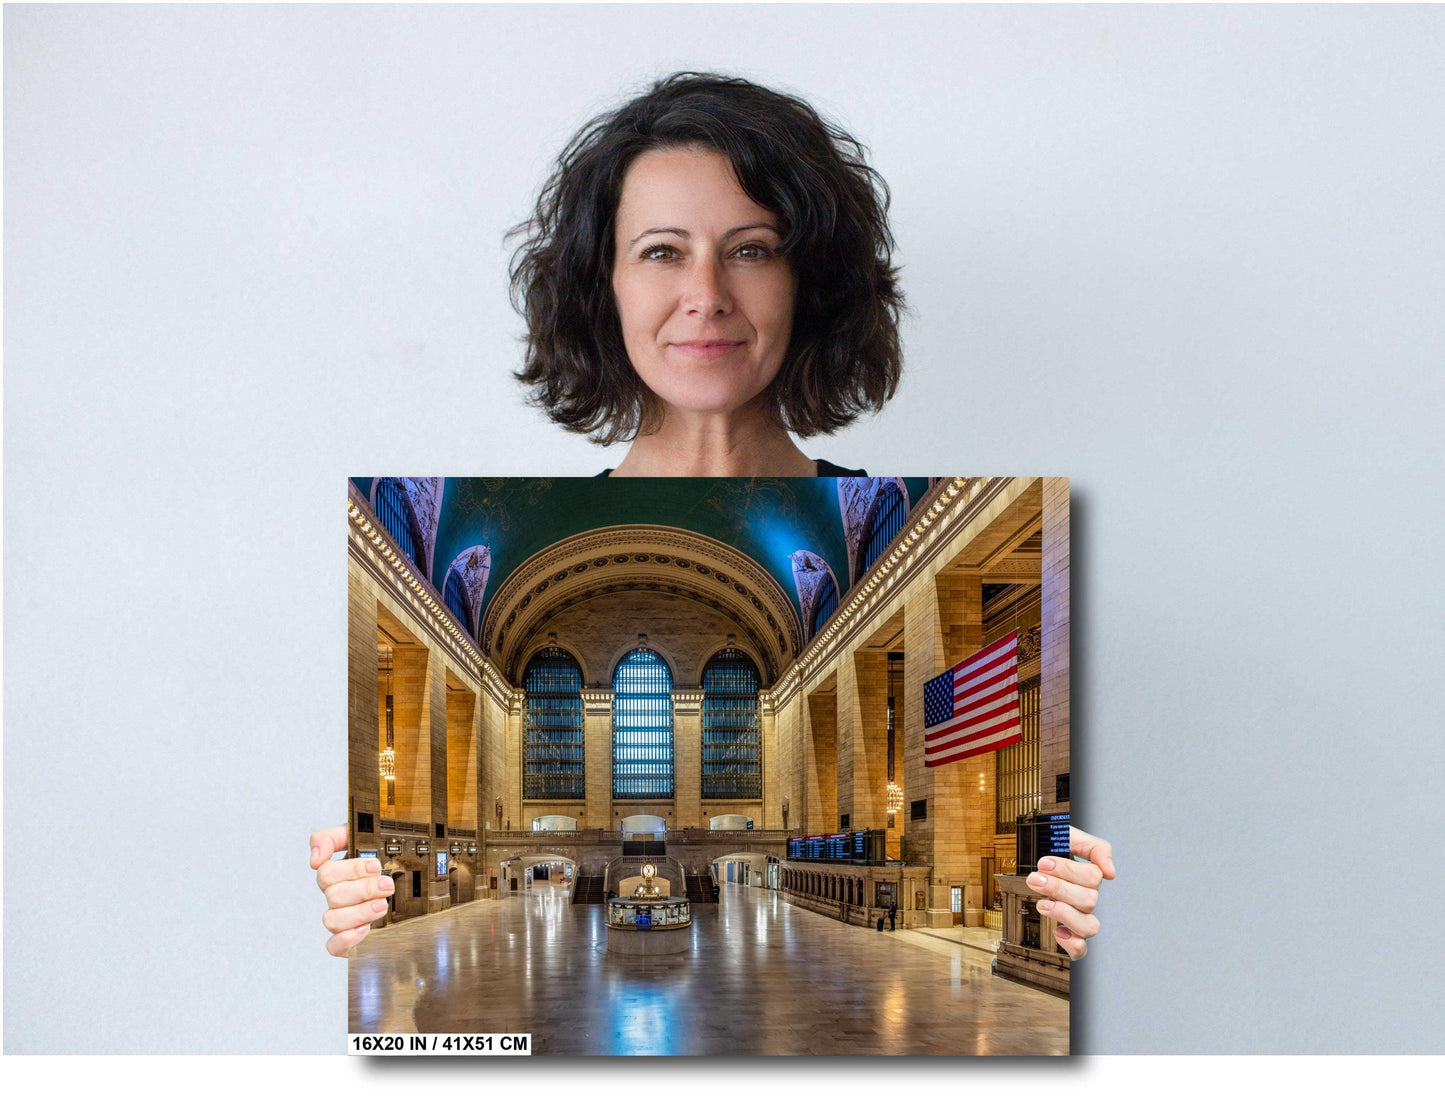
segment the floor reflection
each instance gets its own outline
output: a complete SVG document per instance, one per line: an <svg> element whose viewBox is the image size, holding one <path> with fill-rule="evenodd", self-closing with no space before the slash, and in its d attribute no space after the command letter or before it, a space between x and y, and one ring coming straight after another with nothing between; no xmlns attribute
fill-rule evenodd
<svg viewBox="0 0 1445 1120"><path fill-rule="evenodd" d="M913 933L889 934L847 925L792 906L771 890L724 885L719 905L695 907L690 952L660 959L608 955L603 906L571 906L563 888L542 884L506 899L468 903L370 933L350 961L350 1019L352 1031L530 1032L536 1055L711 1054L1065 1054L1068 1050L1068 1001L991 976L987 951L978 945Z"/></svg>

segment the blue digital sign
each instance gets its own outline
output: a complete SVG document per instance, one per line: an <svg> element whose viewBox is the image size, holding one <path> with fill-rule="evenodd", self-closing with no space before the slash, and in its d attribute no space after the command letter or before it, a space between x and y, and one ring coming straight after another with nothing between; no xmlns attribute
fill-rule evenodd
<svg viewBox="0 0 1445 1120"><path fill-rule="evenodd" d="M1040 832L1046 832L1046 842L1040 844L1047 854L1064 858L1071 858L1069 839L1070 826L1068 812L1042 815L1039 820ZM1044 841L1045 837L1041 835L1040 840Z"/></svg>

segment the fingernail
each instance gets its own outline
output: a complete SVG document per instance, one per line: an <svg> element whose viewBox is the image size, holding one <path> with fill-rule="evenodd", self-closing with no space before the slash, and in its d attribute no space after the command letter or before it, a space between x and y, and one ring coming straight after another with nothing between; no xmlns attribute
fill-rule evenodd
<svg viewBox="0 0 1445 1120"><path fill-rule="evenodd" d="M371 905L372 910L377 913L383 913L387 908L387 902L380 900L374 900Z"/></svg>
<svg viewBox="0 0 1445 1120"><path fill-rule="evenodd" d="M379 888L381 892L385 894L390 893L394 890L394 881L389 877L383 876L380 881Z"/></svg>
<svg viewBox="0 0 1445 1120"><path fill-rule="evenodd" d="M1071 938L1074 936L1070 930L1062 926L1056 926L1056 933L1065 938Z"/></svg>
<svg viewBox="0 0 1445 1120"><path fill-rule="evenodd" d="M381 866L378 860L372 859L367 861L364 869L367 874L375 874L381 872Z"/></svg>
<svg viewBox="0 0 1445 1120"><path fill-rule="evenodd" d="M1055 869L1055 863L1054 858L1046 857L1039 860L1037 866L1039 871L1051 871Z"/></svg>
<svg viewBox="0 0 1445 1120"><path fill-rule="evenodd" d="M320 851L319 847L312 846L314 847L311 850L311 857L313 861L317 860L320 855Z"/></svg>
<svg viewBox="0 0 1445 1120"><path fill-rule="evenodd" d="M1036 889L1044 889L1048 884L1048 877L1037 873L1029 875L1027 882L1028 885Z"/></svg>
<svg viewBox="0 0 1445 1120"><path fill-rule="evenodd" d="M1038 902L1037 907L1038 909L1047 913L1052 911L1055 905L1054 901L1046 899Z"/></svg>

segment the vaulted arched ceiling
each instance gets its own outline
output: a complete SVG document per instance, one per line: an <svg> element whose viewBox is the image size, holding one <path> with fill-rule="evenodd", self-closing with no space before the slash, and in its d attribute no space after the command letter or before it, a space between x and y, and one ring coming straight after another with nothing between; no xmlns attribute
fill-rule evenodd
<svg viewBox="0 0 1445 1120"><path fill-rule="evenodd" d="M802 626L790 556L801 548L822 556L836 573L847 573L849 565L839 494L839 478L562 478L445 478L436 517L430 572L424 573L436 586L458 556L481 545L490 549L491 569L479 616L487 616L499 590L534 557L577 535L626 526L655 526L709 538L747 558L779 587L794 613L793 625ZM917 501L927 489L928 478L904 479L911 500ZM775 640L789 628L779 619L777 633L761 618L752 620ZM370 497L373 478L352 478L361 496ZM650 560L653 574L666 566Z"/></svg>

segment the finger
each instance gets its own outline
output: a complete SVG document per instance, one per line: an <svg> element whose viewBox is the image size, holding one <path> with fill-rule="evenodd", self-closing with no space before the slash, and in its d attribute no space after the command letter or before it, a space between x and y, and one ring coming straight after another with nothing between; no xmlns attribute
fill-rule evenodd
<svg viewBox="0 0 1445 1120"><path fill-rule="evenodd" d="M374 858L327 861L322 864L317 873L317 884L324 892L339 882L380 874L381 870L381 863Z"/></svg>
<svg viewBox="0 0 1445 1120"><path fill-rule="evenodd" d="M345 957L350 949L361 942L370 931L371 925L363 925L353 929L336 934L328 940L326 947L328 952L334 956Z"/></svg>
<svg viewBox="0 0 1445 1120"><path fill-rule="evenodd" d="M367 925L379 919L386 913L388 903L381 900L374 900L347 907L329 909L323 916L323 925L334 934L353 929L359 925Z"/></svg>
<svg viewBox="0 0 1445 1120"><path fill-rule="evenodd" d="M1065 926L1056 926L1054 930L1054 936L1057 942L1065 951L1072 960L1077 960L1083 957L1087 951L1087 943Z"/></svg>
<svg viewBox="0 0 1445 1120"><path fill-rule="evenodd" d="M1115 870L1112 858L1112 849L1109 842L1070 826L1070 850L1072 854L1088 860L1099 868L1104 877L1111 880L1115 878Z"/></svg>
<svg viewBox="0 0 1445 1120"><path fill-rule="evenodd" d="M1051 899L1042 899L1037 904L1038 910L1067 928L1072 934L1085 939L1094 936L1100 928L1098 919L1089 914L1083 913L1066 903Z"/></svg>
<svg viewBox="0 0 1445 1120"><path fill-rule="evenodd" d="M1090 862L1052 857L1042 857L1038 863L1036 871L1050 875L1092 890L1097 890L1103 878L1102 870Z"/></svg>
<svg viewBox="0 0 1445 1120"><path fill-rule="evenodd" d="M346 825L314 831L310 836L311 854L310 866L314 869L318 868L338 851L348 850L348 834Z"/></svg>
<svg viewBox="0 0 1445 1120"><path fill-rule="evenodd" d="M393 878L385 875L371 875L364 878L343 880L328 887L324 893L330 908L335 909L341 907L350 906L377 899L383 899L392 894L395 888Z"/></svg>
<svg viewBox="0 0 1445 1120"><path fill-rule="evenodd" d="M1047 875L1035 871L1026 878L1027 885L1046 897L1067 903L1081 913L1091 913L1098 902L1098 891L1069 881L1057 875ZM1091 868L1096 874L1098 869ZM328 891L328 899L332 898Z"/></svg>

